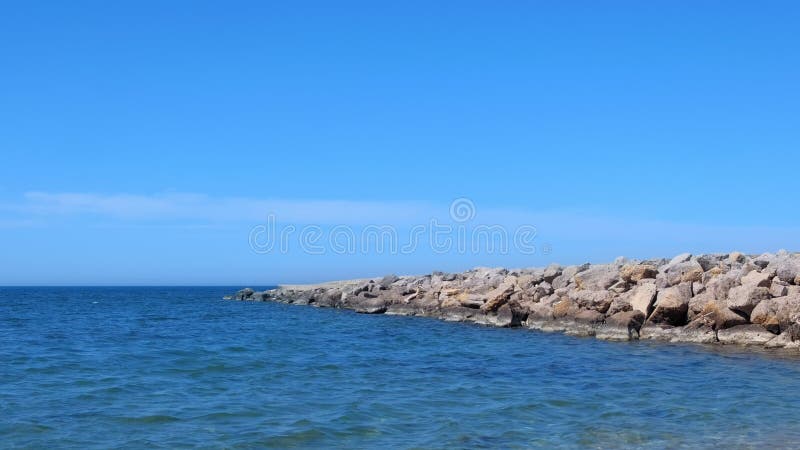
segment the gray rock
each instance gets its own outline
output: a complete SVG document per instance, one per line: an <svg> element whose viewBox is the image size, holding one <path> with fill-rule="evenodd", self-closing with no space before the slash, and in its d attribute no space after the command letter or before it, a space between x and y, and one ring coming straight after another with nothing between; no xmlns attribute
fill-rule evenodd
<svg viewBox="0 0 800 450"><path fill-rule="evenodd" d="M691 297L691 284L685 283L658 292L653 312L648 319L651 322L658 324L666 324L674 326L684 325L687 321L688 304Z"/></svg>
<svg viewBox="0 0 800 450"><path fill-rule="evenodd" d="M752 311L750 315L750 321L754 324L758 324L773 331L783 331L787 329L800 318L800 295L794 295L792 296L779 297L761 301Z"/></svg>
<svg viewBox="0 0 800 450"><path fill-rule="evenodd" d="M387 289L394 283L400 280L400 278L394 274L390 274L383 277L379 282L379 286L383 289Z"/></svg>
<svg viewBox="0 0 800 450"><path fill-rule="evenodd" d="M247 300L251 298L255 292L253 289L249 288L245 288L245 289L240 290L235 294L233 298L237 300Z"/></svg>
<svg viewBox="0 0 800 450"><path fill-rule="evenodd" d="M642 312L645 316L649 316L653 309L653 303L655 302L657 291L656 286L652 284L643 284L636 287L631 291L628 301L632 309Z"/></svg>
<svg viewBox="0 0 800 450"><path fill-rule="evenodd" d="M719 331L718 334L719 341L724 344L753 345L764 345L776 336L758 325L749 324L747 325L741 325Z"/></svg>
<svg viewBox="0 0 800 450"><path fill-rule="evenodd" d="M597 291L606 290L616 283L619 279L619 270L614 266L602 265L594 266L578 273L574 277L574 282L578 289L592 290Z"/></svg>
<svg viewBox="0 0 800 450"><path fill-rule="evenodd" d="M555 278L562 274L562 270L560 266L556 264L550 264L545 270L543 274L543 280L551 284Z"/></svg>
<svg viewBox="0 0 800 450"><path fill-rule="evenodd" d="M791 284L796 284L796 280L800 274L800 261L792 257L786 257L777 259L771 263L768 269L774 269L778 279Z"/></svg>
<svg viewBox="0 0 800 450"><path fill-rule="evenodd" d="M760 301L771 298L769 289L751 284L731 288L728 295L727 306L734 311L740 311L748 316Z"/></svg>

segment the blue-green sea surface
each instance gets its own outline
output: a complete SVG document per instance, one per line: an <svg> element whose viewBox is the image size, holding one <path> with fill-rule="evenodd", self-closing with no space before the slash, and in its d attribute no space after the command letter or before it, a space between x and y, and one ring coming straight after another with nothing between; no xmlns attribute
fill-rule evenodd
<svg viewBox="0 0 800 450"><path fill-rule="evenodd" d="M616 343L515 329L497 329L418 318L360 315L347 311L267 303L224 301L220 297L237 289L222 288L0 288L0 448L443 448L711 448L795 447L800 441L800 358L737 349L641 342Z"/></svg>

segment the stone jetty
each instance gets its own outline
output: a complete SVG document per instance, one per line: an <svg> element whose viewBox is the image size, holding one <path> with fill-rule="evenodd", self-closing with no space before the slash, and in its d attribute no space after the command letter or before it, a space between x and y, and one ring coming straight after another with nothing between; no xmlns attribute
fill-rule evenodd
<svg viewBox="0 0 800 450"><path fill-rule="evenodd" d="M774 254L746 255L741 253L693 255L688 253L669 259L631 260L620 258L609 264L588 264L525 269L479 268L460 273L437 272L420 276L387 275L382 278L341 281L312 285L286 285L263 292L245 289L225 298L252 301L274 301L299 305L350 309L360 313L435 317L446 321L469 322L498 327L520 327L614 340L646 339L679 342L750 345L771 348L800 349L800 254L781 251Z"/></svg>

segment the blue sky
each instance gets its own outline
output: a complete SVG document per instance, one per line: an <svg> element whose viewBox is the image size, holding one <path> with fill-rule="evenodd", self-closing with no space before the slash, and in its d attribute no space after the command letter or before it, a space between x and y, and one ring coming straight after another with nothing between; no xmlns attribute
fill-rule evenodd
<svg viewBox="0 0 800 450"><path fill-rule="evenodd" d="M526 266L669 255L680 252L797 250L800 236L796 163L800 154L800 57L796 26L800 21L800 6L795 2L329 2L75 2L7 3L0 19L0 153L0 284L264 284L471 268L478 265ZM368 225L392 225L400 237L434 218L448 224L451 201L468 198L476 214L465 226L536 227L535 252L438 252L424 246L404 255L375 251L314 255L295 245L283 252L257 253L250 244L251 231L274 213L279 228L317 226L324 235L340 224L358 232Z"/></svg>

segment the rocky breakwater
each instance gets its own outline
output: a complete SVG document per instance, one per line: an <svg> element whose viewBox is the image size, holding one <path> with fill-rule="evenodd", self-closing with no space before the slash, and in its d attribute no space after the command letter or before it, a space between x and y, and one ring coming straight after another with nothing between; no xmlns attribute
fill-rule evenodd
<svg viewBox="0 0 800 450"><path fill-rule="evenodd" d="M420 276L386 276L381 279L350 280L314 285L285 286L262 292L244 289L227 298L238 300L275 301L293 304L350 309L360 313L422 316L502 327L521 327L615 340L653 339L665 341L754 345L771 348L800 348L800 255L781 251L776 254L746 255L741 253L697 255L683 254L673 258L639 261L620 258L609 264L590 264L511 270L500 268L478 268L461 273L436 273Z"/></svg>

